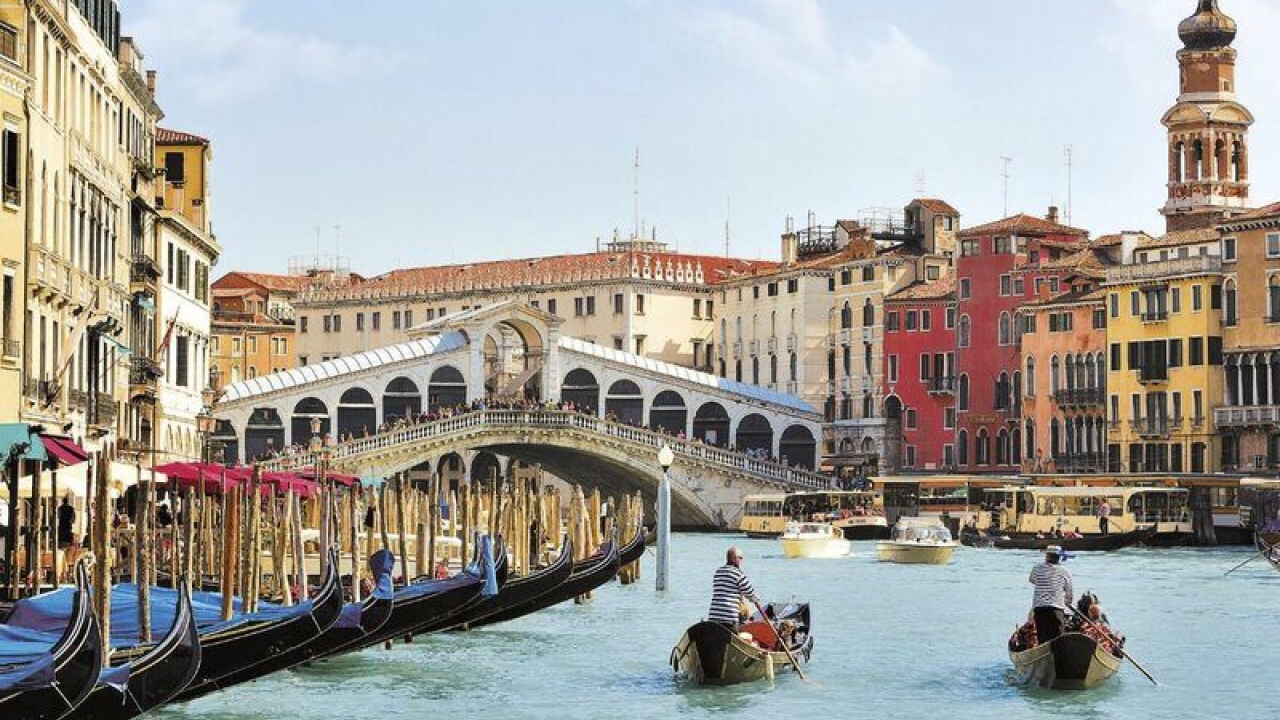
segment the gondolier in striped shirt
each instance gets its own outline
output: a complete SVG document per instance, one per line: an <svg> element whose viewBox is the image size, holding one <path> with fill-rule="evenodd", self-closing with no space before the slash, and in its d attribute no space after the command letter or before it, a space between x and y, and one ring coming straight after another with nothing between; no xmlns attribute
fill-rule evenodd
<svg viewBox="0 0 1280 720"><path fill-rule="evenodd" d="M752 585L741 567L743 556L739 548L731 546L726 553L726 563L715 572L713 579L713 592L708 617L708 621L733 627L738 624L740 617L740 606L744 600L757 606L760 602Z"/></svg>
<svg viewBox="0 0 1280 720"><path fill-rule="evenodd" d="M1050 544L1045 551L1045 561L1032 568L1028 581L1034 586L1033 599L1033 612L1038 642L1042 644L1049 642L1060 635L1066 622L1066 612L1073 600L1072 575L1061 563L1067 556L1060 546Z"/></svg>

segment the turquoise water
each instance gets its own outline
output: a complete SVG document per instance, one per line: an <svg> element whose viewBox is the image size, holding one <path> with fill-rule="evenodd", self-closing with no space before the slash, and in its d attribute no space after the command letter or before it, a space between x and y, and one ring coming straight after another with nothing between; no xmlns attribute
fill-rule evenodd
<svg viewBox="0 0 1280 720"><path fill-rule="evenodd" d="M1127 648L1163 685L1156 688L1128 665L1102 688L1063 694L1013 685L1004 641L1026 613L1031 593L1026 576L1037 554L960 548L949 567L877 564L872 542L855 543L853 557L835 560L786 560L776 542L728 536L676 534L673 539L672 591L653 592L653 556L647 553L640 585L609 585L588 606L563 605L498 627L422 639L390 650L372 650L298 671L290 671L156 714L159 718L205 720L274 717L345 720L372 718L627 718L919 718L930 712L949 719L1072 718L1142 720L1170 718L1265 718L1280 714L1273 652L1280 647L1280 575L1260 559L1224 578L1222 573L1250 555L1250 549L1133 549L1107 554L1080 554L1070 561L1078 591L1095 590L1115 626L1129 637ZM674 679L667 664L668 653L686 627L705 613L711 574L731 542L741 545L747 556L744 567L767 600L807 599L812 603L816 644L807 682L786 674L775 682L725 688L694 688Z"/></svg>

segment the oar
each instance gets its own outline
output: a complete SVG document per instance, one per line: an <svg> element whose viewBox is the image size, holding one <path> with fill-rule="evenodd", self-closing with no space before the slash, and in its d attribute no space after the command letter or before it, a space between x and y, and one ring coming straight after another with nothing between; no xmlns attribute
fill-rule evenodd
<svg viewBox="0 0 1280 720"><path fill-rule="evenodd" d="M1145 677L1155 685L1159 686L1160 684L1146 669L1117 643L1113 643L1113 645L1125 659L1129 660ZM1068 605L1069 610L1087 624L1097 630L1105 636L1112 636L1106 629L1100 627L1084 614L1077 610L1074 606Z"/></svg>
<svg viewBox="0 0 1280 720"><path fill-rule="evenodd" d="M1264 555L1266 551L1259 549L1254 554L1244 561L1238 564L1229 570L1225 572L1223 576L1229 575L1236 570Z"/></svg>
<svg viewBox="0 0 1280 720"><path fill-rule="evenodd" d="M808 680L799 662L779 632L777 626L770 621L764 607L759 602L755 602L756 606L762 617L774 630L777 641L798 675L803 680Z"/></svg>

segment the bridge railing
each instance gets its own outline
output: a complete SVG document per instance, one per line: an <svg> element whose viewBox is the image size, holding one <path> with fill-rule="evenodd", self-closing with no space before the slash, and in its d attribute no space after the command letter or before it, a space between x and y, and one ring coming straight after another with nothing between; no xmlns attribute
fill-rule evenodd
<svg viewBox="0 0 1280 720"><path fill-rule="evenodd" d="M684 440L651 430L627 425L580 413L554 410L515 410L500 409L472 411L429 422L406 425L374 435L337 444L326 449L329 462L341 466L343 459L469 430L488 428L569 428L589 431L650 447L656 452L664 444L669 445L677 457L700 460L795 488L825 489L831 486L831 478L823 474L751 457L747 454L716 447L692 440ZM312 465L314 460L310 452L300 455L280 457L261 462L263 469L288 470Z"/></svg>

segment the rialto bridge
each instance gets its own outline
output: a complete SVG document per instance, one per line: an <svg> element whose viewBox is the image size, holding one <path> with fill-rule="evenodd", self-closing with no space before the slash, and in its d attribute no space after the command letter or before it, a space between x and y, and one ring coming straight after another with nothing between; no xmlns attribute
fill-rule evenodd
<svg viewBox="0 0 1280 720"><path fill-rule="evenodd" d="M331 468L365 476L411 472L411 478L434 472L450 484L508 476L517 467L538 466L556 476L616 495L639 489L652 498L662 473L655 456L664 442L673 449L673 523L687 527L714 527L736 522L742 498L747 494L828 487L830 478L814 472L822 418L801 399L559 335L560 318L511 300L446 317L416 328L410 341L228 385L215 409L219 422L214 437L227 461L264 461L276 467L311 464L310 445L319 437Z"/></svg>

